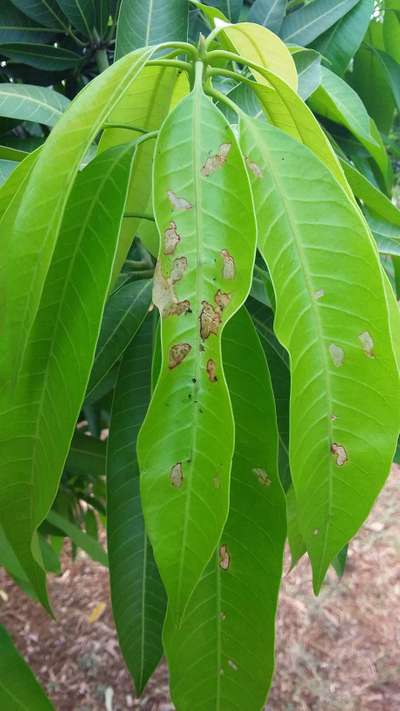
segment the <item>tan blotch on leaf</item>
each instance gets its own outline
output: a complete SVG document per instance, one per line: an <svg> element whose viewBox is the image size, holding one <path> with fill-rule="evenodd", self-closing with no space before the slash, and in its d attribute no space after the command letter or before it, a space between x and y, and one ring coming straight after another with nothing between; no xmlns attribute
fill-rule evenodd
<svg viewBox="0 0 400 711"><path fill-rule="evenodd" d="M228 293L223 292L220 290L218 290L215 296L215 302L216 304L220 309L222 312L226 306L228 306L229 303L231 299L231 295Z"/></svg>
<svg viewBox="0 0 400 711"><path fill-rule="evenodd" d="M361 342L362 348L367 357L371 358L375 358L373 350L374 348L374 343L372 337L367 330L359 335L359 341Z"/></svg>
<svg viewBox="0 0 400 711"><path fill-rule="evenodd" d="M192 311L191 310L190 300L182 300L184 301L175 302L169 307L163 311L163 316L167 317L170 316L178 316Z"/></svg>
<svg viewBox="0 0 400 711"><path fill-rule="evenodd" d="M234 279L235 275L235 264L234 259L226 249L222 249L220 253L223 259L222 278L226 280L230 280Z"/></svg>
<svg viewBox="0 0 400 711"><path fill-rule="evenodd" d="M205 163L202 167L200 172L203 177L207 177L223 166L227 159L231 147L231 143L225 143L221 144L216 154L208 158Z"/></svg>
<svg viewBox="0 0 400 711"><path fill-rule="evenodd" d="M329 353L333 362L336 367L339 367L343 365L344 359L344 353L343 349L335 344L331 343L329 347Z"/></svg>
<svg viewBox="0 0 400 711"><path fill-rule="evenodd" d="M168 362L168 366L170 370L178 366L186 357L191 350L191 345L187 343L183 343L172 346L169 351Z"/></svg>
<svg viewBox="0 0 400 711"><path fill-rule="evenodd" d="M348 460L347 453L344 447L343 446L336 443L331 444L331 449L332 455L333 453L336 458L336 464L339 466L343 466Z"/></svg>
<svg viewBox="0 0 400 711"><path fill-rule="evenodd" d="M173 254L175 250L177 245L181 241L181 236L177 232L177 227L175 222L171 221L168 226L164 233L164 252L167 256Z"/></svg>
<svg viewBox="0 0 400 711"><path fill-rule="evenodd" d="M189 210L192 209L192 204L182 197L178 197L173 191L169 190L167 193L168 198L174 210L179 211Z"/></svg>
<svg viewBox="0 0 400 711"><path fill-rule="evenodd" d="M174 284L181 279L183 275L187 269L188 262L186 257L181 257L174 260L170 276L170 280L172 284Z"/></svg>
<svg viewBox="0 0 400 711"><path fill-rule="evenodd" d="M217 382L216 367L216 365L213 359L209 359L207 363L207 371L208 379L212 382Z"/></svg>
<svg viewBox="0 0 400 711"><path fill-rule="evenodd" d="M171 469L170 474L170 479L172 486L179 489L182 485L184 477L183 474L183 468L181 462L177 462Z"/></svg>
<svg viewBox="0 0 400 711"><path fill-rule="evenodd" d="M313 296L314 300L318 300L322 298L324 295L325 294L324 289L320 289L314 292L313 291Z"/></svg>
<svg viewBox="0 0 400 711"><path fill-rule="evenodd" d="M270 486L271 484L272 483L265 470L261 468L254 468L253 471L256 475L260 483L264 486Z"/></svg>
<svg viewBox="0 0 400 711"><path fill-rule="evenodd" d="M263 174L261 168L254 162L248 157L246 159L246 164L249 169L257 178L261 178Z"/></svg>
<svg viewBox="0 0 400 711"><path fill-rule="evenodd" d="M207 339L211 334L217 335L221 322L221 317L220 312L218 308L215 309L212 305L205 301L202 301L202 310L200 316L200 335L203 340Z"/></svg>
<svg viewBox="0 0 400 711"><path fill-rule="evenodd" d="M221 545L219 553L219 563L220 567L224 570L228 569L230 565L230 555L229 553L226 545Z"/></svg>

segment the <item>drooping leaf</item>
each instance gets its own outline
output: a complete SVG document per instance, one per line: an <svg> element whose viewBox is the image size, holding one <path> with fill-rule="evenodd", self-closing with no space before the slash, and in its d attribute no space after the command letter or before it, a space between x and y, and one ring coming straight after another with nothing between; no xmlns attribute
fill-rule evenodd
<svg viewBox="0 0 400 711"><path fill-rule="evenodd" d="M127 284L122 287L114 294L109 299L105 310L94 362L87 390L86 397L90 397L94 389L98 387L118 361L142 324L150 305L152 280L138 280Z"/></svg>
<svg viewBox="0 0 400 711"><path fill-rule="evenodd" d="M383 28L383 38L386 52L398 63L400 63L400 20L398 14L394 11L387 8L384 15Z"/></svg>
<svg viewBox="0 0 400 711"><path fill-rule="evenodd" d="M346 175L348 181L355 195L369 208L385 220L395 225L400 226L400 212L389 198L385 195L377 188L361 173L346 160L341 159L340 161Z"/></svg>
<svg viewBox="0 0 400 711"><path fill-rule="evenodd" d="M38 69L56 71L62 71L76 67L83 58L82 56L71 50L60 47L56 47L52 45L34 43L9 43L1 44L1 53L13 61L27 64Z"/></svg>
<svg viewBox="0 0 400 711"><path fill-rule="evenodd" d="M307 45L328 29L353 8L360 0L338 0L334 3L330 0L316 0L303 6L287 15L282 23L281 34L286 43L290 44Z"/></svg>
<svg viewBox="0 0 400 711"><path fill-rule="evenodd" d="M107 554L99 542L80 529L77 525L54 510L50 510L47 514L46 520L53 526L60 530L68 536L75 545L87 553L91 559L106 567L108 566L108 559Z"/></svg>
<svg viewBox="0 0 400 711"><path fill-rule="evenodd" d="M170 41L187 41L188 33L188 4L187 0L146 0L122 0L118 20L116 43L116 58L120 58L129 52L138 48Z"/></svg>
<svg viewBox="0 0 400 711"><path fill-rule="evenodd" d="M295 567L299 561L307 551L304 539L299 528L295 490L292 484L286 493L287 532L288 542L290 550L291 560L291 570Z"/></svg>
<svg viewBox="0 0 400 711"><path fill-rule="evenodd" d="M93 0L56 0L59 6L74 28L78 29L83 34L88 37L92 36L93 30L96 23L96 19L95 6Z"/></svg>
<svg viewBox="0 0 400 711"><path fill-rule="evenodd" d="M398 110L400 109L400 65L388 54L378 50L376 53L380 59L385 72L388 83L391 89L393 98Z"/></svg>
<svg viewBox="0 0 400 711"><path fill-rule="evenodd" d="M110 432L107 448L107 529L112 605L121 649L130 672L133 677L137 694L141 693L162 655L161 633L165 615L166 597L146 534L140 498L138 466L136 456L136 442L138 432L144 418L151 394L151 357L153 337L153 318L148 318L124 354L119 371L112 408Z"/></svg>
<svg viewBox="0 0 400 711"><path fill-rule="evenodd" d="M318 38L313 44L314 48L330 61L329 67L339 75L343 75L351 60L359 48L364 37L367 31L374 7L374 0L359 0L359 2L332 27Z"/></svg>
<svg viewBox="0 0 400 711"><path fill-rule="evenodd" d="M54 30L41 26L34 22L23 13L18 10L10 0L1 0L0 13L0 44L16 42L50 42L54 36Z"/></svg>
<svg viewBox="0 0 400 711"><path fill-rule="evenodd" d="M348 545L343 547L343 548L333 560L332 564L338 577L342 578L345 572L346 565L348 553Z"/></svg>
<svg viewBox="0 0 400 711"><path fill-rule="evenodd" d="M50 28L54 30L66 29L69 27L65 17L61 11L57 0L11 0L12 4L23 13L35 22L42 26Z"/></svg>
<svg viewBox="0 0 400 711"><path fill-rule="evenodd" d="M73 473L85 475L90 474L96 476L104 476L106 471L105 456L105 443L93 437L77 432L73 436L65 466L67 470L72 471Z"/></svg>
<svg viewBox="0 0 400 711"><path fill-rule="evenodd" d="M290 354L292 381L290 423L290 449L291 471L296 496L299 526L313 566L314 590L319 590L330 562L350 539L366 517L388 474L398 432L398 404L399 384L388 321L385 290L380 265L370 236L358 211L326 169L307 149L267 124L260 124L245 116L241 118L242 151L259 167L258 175L250 174L259 227L259 248L267 263L274 286L277 303L275 333Z"/></svg>
<svg viewBox="0 0 400 711"><path fill-rule="evenodd" d="M321 57L319 53L309 49L303 49L293 53L293 57L298 75L298 95L305 101L313 93L314 93L321 83Z"/></svg>
<svg viewBox="0 0 400 711"><path fill-rule="evenodd" d="M54 711L54 707L39 684L30 668L23 658L16 649L4 626L0 624L0 707L6 711Z"/></svg>
<svg viewBox="0 0 400 711"><path fill-rule="evenodd" d="M377 245L378 249L381 254L400 255L400 226L387 221L375 213L364 207L364 213Z"/></svg>
<svg viewBox="0 0 400 711"><path fill-rule="evenodd" d="M288 0L255 0L250 10L248 19L251 22L257 23L266 27L276 34L279 34L286 12Z"/></svg>
<svg viewBox="0 0 400 711"><path fill-rule="evenodd" d="M1 429L2 433L0 477L0 520L20 562L41 601L46 605L46 595L42 572L31 551L31 541L36 529L45 517L55 495L87 384L110 280L131 166L132 145L113 148L90 163L77 179L67 206L60 235L43 290L40 306L29 337L18 380L4 386L1 395ZM15 527L16 517L20 524Z"/></svg>
<svg viewBox="0 0 400 711"><path fill-rule="evenodd" d="M138 442L143 509L156 560L168 594L171 615L180 617L191 593L216 546L228 513L230 464L233 451L233 424L230 401L223 372L220 347L222 329L244 300L250 288L255 249L255 226L248 181L243 160L234 134L221 113L202 92L199 74L192 95L182 100L164 122L157 142L154 172L154 207L161 243L152 299L161 311L162 369Z"/></svg>
<svg viewBox="0 0 400 711"><path fill-rule="evenodd" d="M277 469L277 430L273 395L266 360L253 325L247 313L242 308L227 326L223 338L223 354L235 421L236 440L232 472L230 513L218 546L190 600L181 627L174 628L173 621L168 618L164 636L170 673L171 692L177 708L183 711L199 711L205 709L219 709L223 711L258 711L263 705L271 680L274 663L274 621L282 568L283 547L286 533L285 504Z"/></svg>
<svg viewBox="0 0 400 711"><path fill-rule="evenodd" d="M4 83L0 85L0 114L6 117L38 122L49 126L53 126L68 106L70 102L67 98L50 88L20 84Z"/></svg>

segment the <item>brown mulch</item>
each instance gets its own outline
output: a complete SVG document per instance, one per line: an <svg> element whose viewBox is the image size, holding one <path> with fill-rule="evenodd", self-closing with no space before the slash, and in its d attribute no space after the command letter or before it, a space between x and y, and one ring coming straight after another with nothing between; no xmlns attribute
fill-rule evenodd
<svg viewBox="0 0 400 711"><path fill-rule="evenodd" d="M400 469L394 466L390 479L366 524L351 545L349 560L344 578L339 583L332 573L319 598L312 596L310 571L306 560L284 578L278 623L277 669L267 711L398 711L400 707L400 514ZM121 711L144 709L148 711L168 711L173 708L169 700L166 666L160 666L141 700L136 699L119 652L112 621L106 570L82 556L74 564L65 554L63 576L50 578L50 593L57 618L54 622L0 571L0 622L6 625L16 644L36 673L59 711ZM89 619L94 610L99 616L94 622Z"/></svg>

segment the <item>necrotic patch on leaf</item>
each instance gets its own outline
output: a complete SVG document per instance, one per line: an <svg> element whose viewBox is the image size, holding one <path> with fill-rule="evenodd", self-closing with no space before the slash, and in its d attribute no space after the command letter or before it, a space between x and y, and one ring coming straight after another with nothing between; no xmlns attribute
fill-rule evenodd
<svg viewBox="0 0 400 711"><path fill-rule="evenodd" d="M253 471L256 475L260 483L264 486L270 486L271 484L272 483L265 470L261 468L254 468Z"/></svg>
<svg viewBox="0 0 400 711"><path fill-rule="evenodd" d="M224 570L228 569L230 565L230 555L229 553L226 545L221 545L219 552L219 563L220 567Z"/></svg>
<svg viewBox="0 0 400 711"><path fill-rule="evenodd" d="M335 455L336 459L336 464L339 466L343 466L348 460L347 453L345 449L342 445L336 443L332 443L331 448L331 452Z"/></svg>
<svg viewBox="0 0 400 711"><path fill-rule="evenodd" d="M182 486L184 477L183 474L183 468L181 462L177 462L176 464L172 466L170 473L170 478L172 486L176 488L180 488Z"/></svg>
<svg viewBox="0 0 400 711"><path fill-rule="evenodd" d="M205 340L212 334L217 335L221 322L221 317L219 308L214 308L212 305L205 301L202 301L202 310L200 314L200 334L202 339Z"/></svg>
<svg viewBox="0 0 400 711"><path fill-rule="evenodd" d="M331 343L329 347L329 352L332 360L335 366L338 367L342 366L344 361L344 353L343 349L335 344Z"/></svg>
<svg viewBox="0 0 400 711"><path fill-rule="evenodd" d="M313 293L313 297L316 301L317 300L321 299L324 295L325 294L324 289L320 289L314 292Z"/></svg>
<svg viewBox="0 0 400 711"><path fill-rule="evenodd" d="M207 371L208 379L212 382L217 382L216 369L216 365L213 359L209 359L207 363Z"/></svg>
<svg viewBox="0 0 400 711"><path fill-rule="evenodd" d="M231 295L228 293L223 292L220 290L218 290L215 296L215 302L217 306L222 311L229 303L231 299Z"/></svg>
<svg viewBox="0 0 400 711"><path fill-rule="evenodd" d="M168 226L164 233L164 253L167 255L173 254L175 250L177 245L181 241L181 236L177 232L177 227L175 222L171 221Z"/></svg>
<svg viewBox="0 0 400 711"><path fill-rule="evenodd" d="M170 316L178 316L192 311L191 310L190 300L183 300L178 302L178 301L174 303L169 307L163 311L163 316L167 317Z"/></svg>
<svg viewBox="0 0 400 711"><path fill-rule="evenodd" d="M246 157L246 164L249 169L257 178L261 178L263 174L261 168L253 161L248 157Z"/></svg>
<svg viewBox="0 0 400 711"><path fill-rule="evenodd" d="M234 671L238 671L238 665L231 659L228 660L228 664Z"/></svg>
<svg viewBox="0 0 400 711"><path fill-rule="evenodd" d="M222 275L223 279L228 280L232 280L235 276L235 264L234 259L229 252L225 249L221 250L221 255L223 259L223 264Z"/></svg>
<svg viewBox="0 0 400 711"><path fill-rule="evenodd" d="M175 345L170 348L168 358L168 366L170 370L178 366L186 357L191 350L191 345L187 343L181 343Z"/></svg>
<svg viewBox="0 0 400 711"><path fill-rule="evenodd" d="M172 284L174 284L181 279L183 275L187 268L188 263L186 257L181 257L174 260L170 276L170 280Z"/></svg>
<svg viewBox="0 0 400 711"><path fill-rule="evenodd" d="M167 193L168 198L174 210L179 211L188 210L192 209L192 204L182 197L178 197L173 191L169 190Z"/></svg>
<svg viewBox="0 0 400 711"><path fill-rule="evenodd" d="M367 330L359 335L359 341L361 342L362 348L367 357L371 358L375 357L373 352L374 344L373 340L371 336Z"/></svg>
<svg viewBox="0 0 400 711"><path fill-rule="evenodd" d="M223 166L227 159L231 147L231 143L224 143L220 145L218 150L216 154L208 158L202 167L200 172L203 177L207 177Z"/></svg>

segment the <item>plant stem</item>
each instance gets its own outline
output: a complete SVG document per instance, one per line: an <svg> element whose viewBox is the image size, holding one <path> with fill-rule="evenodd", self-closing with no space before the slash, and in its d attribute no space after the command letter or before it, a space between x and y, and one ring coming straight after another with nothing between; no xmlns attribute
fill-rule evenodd
<svg viewBox="0 0 400 711"><path fill-rule="evenodd" d="M97 49L95 53L95 55L96 63L100 73L107 69L109 66L109 62L107 53L106 49Z"/></svg>
<svg viewBox="0 0 400 711"><path fill-rule="evenodd" d="M125 212L123 215L124 218L131 218L142 219L150 221L155 222L155 218L151 215L140 213Z"/></svg>
<svg viewBox="0 0 400 711"><path fill-rule="evenodd" d="M114 123L108 123L103 125L103 130L108 129L121 129L133 131L138 132L142 134L147 134L148 132L147 130L139 127L126 124Z"/></svg>

